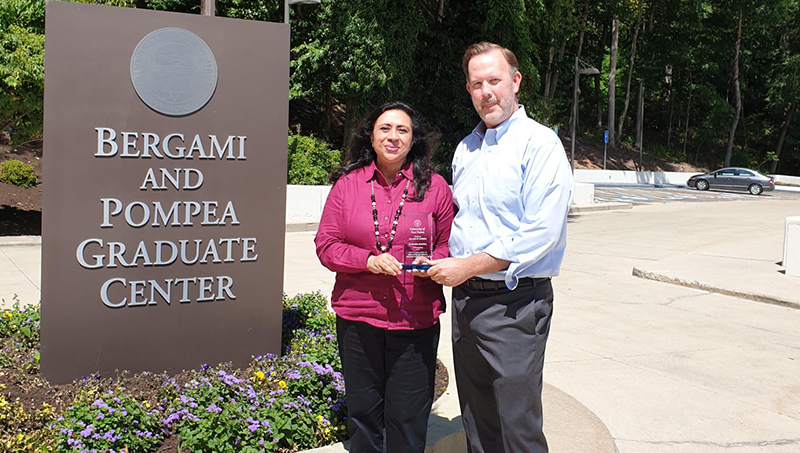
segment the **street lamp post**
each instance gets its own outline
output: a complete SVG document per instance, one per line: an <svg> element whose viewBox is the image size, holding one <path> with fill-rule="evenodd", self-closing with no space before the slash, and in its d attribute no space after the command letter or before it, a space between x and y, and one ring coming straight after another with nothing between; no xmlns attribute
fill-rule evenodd
<svg viewBox="0 0 800 453"><path fill-rule="evenodd" d="M578 112L579 78L580 74L591 75L599 74L599 70L593 67L580 67L581 62L577 56L575 60L574 86L572 111L571 132L571 148L570 163L574 174L574 158L576 142L576 133L578 118Z"/></svg>
<svg viewBox="0 0 800 453"><path fill-rule="evenodd" d="M321 0L284 0L284 23L289 24L289 5L296 4L319 4Z"/></svg>

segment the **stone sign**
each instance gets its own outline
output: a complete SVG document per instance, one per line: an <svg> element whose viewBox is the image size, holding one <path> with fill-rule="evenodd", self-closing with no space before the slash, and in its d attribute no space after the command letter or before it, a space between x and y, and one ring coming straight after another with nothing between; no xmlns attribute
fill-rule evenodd
<svg viewBox="0 0 800 453"><path fill-rule="evenodd" d="M43 226L42 231L42 320L41 369L50 382L59 383L93 373L111 374L116 370L167 372L225 362L244 366L253 355L280 352L285 216L288 103L289 30L287 25L103 6L48 2L46 28Z"/></svg>

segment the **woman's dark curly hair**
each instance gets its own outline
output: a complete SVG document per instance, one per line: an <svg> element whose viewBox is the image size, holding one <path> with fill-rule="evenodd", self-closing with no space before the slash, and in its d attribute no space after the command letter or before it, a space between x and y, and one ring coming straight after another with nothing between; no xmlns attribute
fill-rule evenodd
<svg viewBox="0 0 800 453"><path fill-rule="evenodd" d="M376 158L376 153L373 148L371 142L374 127L377 120L384 112L391 110L400 110L408 114L412 121L412 129L413 139L411 148L405 160L413 164L414 186L415 196L411 199L415 201L423 200L425 192L430 186L431 176L433 168L430 158L433 148L433 136L421 115L407 104L399 101L393 101L385 104L372 111L361 123L352 136L349 144L344 164L330 173L329 182L334 183L342 177L353 171L371 164Z"/></svg>

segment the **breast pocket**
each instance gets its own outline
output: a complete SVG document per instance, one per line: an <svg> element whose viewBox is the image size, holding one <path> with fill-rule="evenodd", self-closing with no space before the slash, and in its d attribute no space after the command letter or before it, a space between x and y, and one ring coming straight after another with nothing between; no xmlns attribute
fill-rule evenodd
<svg viewBox="0 0 800 453"><path fill-rule="evenodd" d="M522 173L520 166L497 160L490 162L487 166L486 178L482 181L483 191L483 200L486 206L493 212L497 214L501 214L509 212L519 212L521 204Z"/></svg>

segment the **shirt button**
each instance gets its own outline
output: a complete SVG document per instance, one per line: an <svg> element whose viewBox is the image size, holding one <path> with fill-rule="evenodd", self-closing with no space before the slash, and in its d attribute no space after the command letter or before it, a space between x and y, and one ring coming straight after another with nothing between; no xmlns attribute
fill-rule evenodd
<svg viewBox="0 0 800 453"><path fill-rule="evenodd" d="M388 233L383 235L386 237L388 237Z"/></svg>
<svg viewBox="0 0 800 453"><path fill-rule="evenodd" d="M391 200L387 200L387 204L391 204Z"/></svg>
<svg viewBox="0 0 800 453"><path fill-rule="evenodd" d="M383 218L385 219L383 220L388 220L389 219L388 216Z"/></svg>
<svg viewBox="0 0 800 453"><path fill-rule="evenodd" d="M385 300L387 299L387 296L383 296L382 299Z"/></svg>

